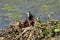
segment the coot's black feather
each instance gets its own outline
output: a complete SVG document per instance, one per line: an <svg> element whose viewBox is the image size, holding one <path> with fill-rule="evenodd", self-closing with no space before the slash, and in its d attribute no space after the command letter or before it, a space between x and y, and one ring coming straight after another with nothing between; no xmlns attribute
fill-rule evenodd
<svg viewBox="0 0 60 40"><path fill-rule="evenodd" d="M29 20L33 20L34 17L33 16L29 10Z"/></svg>

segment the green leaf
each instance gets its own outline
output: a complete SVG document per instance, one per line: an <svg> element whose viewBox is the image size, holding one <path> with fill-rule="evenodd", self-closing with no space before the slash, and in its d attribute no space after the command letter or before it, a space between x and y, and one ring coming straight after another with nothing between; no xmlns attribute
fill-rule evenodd
<svg viewBox="0 0 60 40"><path fill-rule="evenodd" d="M54 29L54 32L59 32L60 30L60 29Z"/></svg>

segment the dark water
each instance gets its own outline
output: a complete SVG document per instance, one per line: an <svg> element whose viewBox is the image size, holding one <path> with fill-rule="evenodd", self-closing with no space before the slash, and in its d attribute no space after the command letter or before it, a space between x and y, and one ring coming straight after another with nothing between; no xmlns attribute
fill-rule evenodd
<svg viewBox="0 0 60 40"><path fill-rule="evenodd" d="M51 15L50 20L54 19L55 21L55 19L60 20L60 0L0 0L0 27L8 26L11 21L14 19L10 17L10 16L15 13L19 13L23 16L22 17L18 17L19 20L23 20L25 17L26 12L29 11L33 14L40 17L40 18L42 22L46 22L48 20L48 16L46 15Z"/></svg>

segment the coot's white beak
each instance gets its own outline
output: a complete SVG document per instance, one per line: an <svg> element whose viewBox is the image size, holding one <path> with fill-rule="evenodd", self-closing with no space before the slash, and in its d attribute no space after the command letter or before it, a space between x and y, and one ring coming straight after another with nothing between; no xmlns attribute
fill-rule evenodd
<svg viewBox="0 0 60 40"><path fill-rule="evenodd" d="M28 17L29 17L29 13L26 13Z"/></svg>

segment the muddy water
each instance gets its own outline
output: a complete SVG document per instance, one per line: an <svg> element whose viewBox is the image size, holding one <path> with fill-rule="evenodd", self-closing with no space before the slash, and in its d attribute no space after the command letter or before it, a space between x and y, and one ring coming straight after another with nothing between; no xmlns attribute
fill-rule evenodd
<svg viewBox="0 0 60 40"><path fill-rule="evenodd" d="M23 20L25 17L26 12L29 11L34 15L39 16L41 21L44 22L46 22L48 20L48 16L46 15L51 15L50 20L54 19L55 21L55 19L60 20L60 0L0 0L0 27L8 26L11 21L13 20L10 16L15 13L19 13L23 16L22 17L18 17L19 20Z"/></svg>

